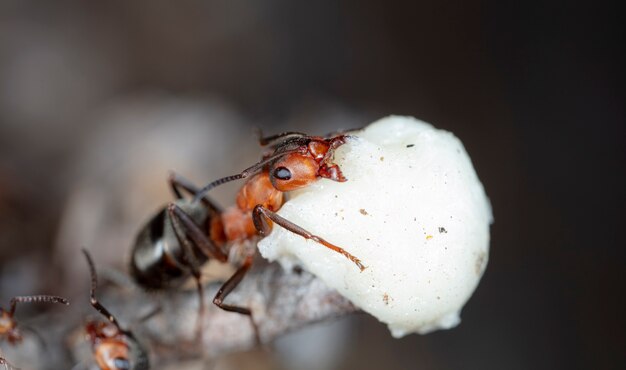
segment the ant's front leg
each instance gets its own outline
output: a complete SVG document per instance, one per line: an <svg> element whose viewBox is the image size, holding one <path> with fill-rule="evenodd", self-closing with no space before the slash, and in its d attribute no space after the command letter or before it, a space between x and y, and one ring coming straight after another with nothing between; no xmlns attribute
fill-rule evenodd
<svg viewBox="0 0 626 370"><path fill-rule="evenodd" d="M252 312L249 308L239 306L224 304L223 302L226 298L240 283L243 279L245 275L250 269L253 262L254 254L249 254L245 259L243 265L237 269L237 271L221 286L213 300L213 303L222 309L229 312L235 312L240 314L249 316L254 330L255 340L257 344L261 344L261 342L258 327L254 320Z"/></svg>
<svg viewBox="0 0 626 370"><path fill-rule="evenodd" d="M280 216L276 213L260 205L256 205L253 211L253 221L256 228L261 235L264 236L268 235L271 231L271 225L268 221L268 219L289 231L301 236L306 239L310 239L336 252L341 254L357 265L357 266L362 272L366 267L361 262L360 260L342 248L335 245L318 236L311 233L303 228Z"/></svg>

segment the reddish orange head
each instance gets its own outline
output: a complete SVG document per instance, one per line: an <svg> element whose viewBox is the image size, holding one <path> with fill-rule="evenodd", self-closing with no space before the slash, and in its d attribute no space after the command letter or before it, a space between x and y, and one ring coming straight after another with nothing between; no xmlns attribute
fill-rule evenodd
<svg viewBox="0 0 626 370"><path fill-rule="evenodd" d="M307 186L321 177L341 182L346 181L338 166L331 163L332 157L336 148L345 143L346 139L346 135L341 135L330 139L326 139L318 137L307 137L301 144L299 151L282 156L271 163L269 171L271 183L278 190L282 192L291 191Z"/></svg>

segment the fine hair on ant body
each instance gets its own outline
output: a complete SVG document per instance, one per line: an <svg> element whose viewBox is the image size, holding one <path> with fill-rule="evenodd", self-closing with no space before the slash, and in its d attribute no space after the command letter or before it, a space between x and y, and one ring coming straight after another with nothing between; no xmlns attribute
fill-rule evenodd
<svg viewBox="0 0 626 370"><path fill-rule="evenodd" d="M66 305L69 305L69 301L62 297L50 295L35 295L31 296L21 296L13 297L10 302L10 307L8 311L0 307L0 342L6 340L11 345L17 345L21 343L23 339L23 336L21 331L17 325L17 321L15 319L15 312L18 303L58 303ZM0 364L6 369L17 369L1 356L0 357Z"/></svg>
<svg viewBox="0 0 626 370"><path fill-rule="evenodd" d="M90 340L95 361L101 370L148 370L150 367L148 355L131 331L124 329L119 325L118 321L98 300L95 295L97 287L97 276L94 263L89 253L83 248L83 253L88 264L91 276L90 303L94 309L107 319L108 323L94 320L87 322L85 328Z"/></svg>
<svg viewBox="0 0 626 370"><path fill-rule="evenodd" d="M230 247L250 242L254 243L258 235L263 237L269 234L274 223L306 239L310 239L350 260L362 271L365 267L360 260L343 249L310 232L275 213L284 204L284 193L304 187L321 178L342 182L347 181L338 166L332 162L335 149L344 144L349 139L347 135L341 134L328 137L311 136L296 132L287 132L259 139L259 143L267 149L261 160L238 174L218 179L199 189L185 179L175 174L170 175L169 182L176 199L152 218L140 232L133 248L131 262L131 273L137 283L147 289L158 290L179 285L189 277L194 277L200 299L198 324L197 328L200 335L204 307L203 290L200 279L200 267L211 258L227 264ZM224 310L250 316L257 342L260 343L259 333L249 308L226 304L224 300L238 285L252 266L256 248L246 251L243 261L236 271L221 287L213 299L213 303ZM246 179L236 198L236 204L222 212L206 195L212 188L239 179ZM190 200L184 198L182 191L194 197Z"/></svg>

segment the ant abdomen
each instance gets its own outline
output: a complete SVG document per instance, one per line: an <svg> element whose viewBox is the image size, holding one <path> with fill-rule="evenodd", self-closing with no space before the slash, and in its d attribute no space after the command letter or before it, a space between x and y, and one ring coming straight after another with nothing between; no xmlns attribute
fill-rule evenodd
<svg viewBox="0 0 626 370"><path fill-rule="evenodd" d="M146 289L151 290L161 290L175 287L181 284L192 275L192 265L200 266L208 260L207 256L192 243L182 241L175 229L172 214L174 206L183 211L197 226L208 234L212 230L220 230L221 221L216 209L194 205L185 199L179 199L162 210L151 219L143 228L137 237L132 253L130 264L130 270L136 282Z"/></svg>

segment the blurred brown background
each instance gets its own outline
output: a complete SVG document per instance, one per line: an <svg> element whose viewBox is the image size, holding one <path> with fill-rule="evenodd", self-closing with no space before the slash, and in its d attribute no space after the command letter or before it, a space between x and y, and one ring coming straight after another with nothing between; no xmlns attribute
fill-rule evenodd
<svg viewBox="0 0 626 370"><path fill-rule="evenodd" d="M175 169L200 184L241 169L255 160L258 151L251 128L258 125L270 134L287 129L318 133L361 126L388 114L414 115L462 138L494 207L490 263L483 281L463 312L463 324L454 330L393 340L384 326L363 315L346 324L334 361L319 368L346 369L621 369L625 366L624 303L624 227L626 140L624 120L624 31L615 2L471 1L240 1L77 1L1 0L0 5L0 304L6 306L13 295L44 291L73 293L70 282L85 276L76 249L84 244L97 251L99 263L121 266L136 228L169 197L165 183L168 169ZM216 193L223 204L228 204L236 188Z"/></svg>

